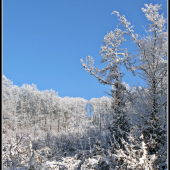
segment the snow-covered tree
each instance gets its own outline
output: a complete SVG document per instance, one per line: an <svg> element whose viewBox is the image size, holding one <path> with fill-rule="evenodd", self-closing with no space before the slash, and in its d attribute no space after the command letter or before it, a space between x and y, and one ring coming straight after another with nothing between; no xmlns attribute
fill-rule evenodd
<svg viewBox="0 0 170 170"><path fill-rule="evenodd" d="M2 110L3 124L6 124L6 127L4 128L9 128L14 130L15 122L15 109L13 97L13 93L12 89L13 85L13 82L8 79L3 75L2 84Z"/></svg>
<svg viewBox="0 0 170 170"><path fill-rule="evenodd" d="M91 108L91 113L93 116L92 115L92 120L94 124L99 126L100 130L104 128L105 129L107 128L111 121L111 98L104 96L100 98L94 98L90 99L89 103Z"/></svg>
<svg viewBox="0 0 170 170"><path fill-rule="evenodd" d="M164 126L166 121L167 93L167 84L162 82L166 82L167 74L167 39L166 20L163 15L164 14L159 14L159 10L161 9L161 5L155 4L157 5L149 5L145 4L146 8L142 8L143 13L144 12L147 19L150 23L148 26L148 30L146 30L147 35L141 38L136 34L134 34L133 26L126 20L125 16L121 16L118 12L115 12L119 18L120 22L125 28L127 32L131 37L136 44L138 48L138 53L137 64L135 69L138 71L138 75L146 82L146 88L143 89L143 94L146 98L142 101L145 103L145 110L143 118L147 126L143 131L146 141L150 139L151 135L155 140L155 145L150 147L150 153L156 153L166 142L166 129L162 127ZM146 110L147 107L147 112Z"/></svg>
<svg viewBox="0 0 170 170"><path fill-rule="evenodd" d="M110 127L109 128L112 132L116 132L118 128L118 127L124 131L129 131L130 126L127 119L125 102L127 98L128 91L126 87L122 82L123 73L119 71L122 64L129 69L129 68L132 64L132 57L126 49L121 48L122 43L126 41L124 37L125 32L120 29L117 28L109 33L104 37L103 46L101 46L101 49L100 54L103 58L102 57L101 63L105 63L107 65L102 69L94 68L93 63L94 65L94 59L90 56L89 55L86 59L86 63L81 59L82 64L85 70L87 70L89 73L97 78L101 84L105 84L113 86L113 89L111 90L112 102L112 110L113 108L112 117L112 122Z"/></svg>

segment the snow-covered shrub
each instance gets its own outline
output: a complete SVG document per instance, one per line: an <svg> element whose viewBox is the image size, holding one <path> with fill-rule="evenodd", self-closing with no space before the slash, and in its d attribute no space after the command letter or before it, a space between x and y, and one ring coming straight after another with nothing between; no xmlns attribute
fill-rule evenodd
<svg viewBox="0 0 170 170"><path fill-rule="evenodd" d="M124 149L120 148L121 149L115 149L115 154L113 154L117 161L116 169L127 169L132 170L130 169L147 170L157 170L161 168L162 167L166 168L166 161L163 161L163 159L160 159L158 154L155 154L149 155L148 152L147 144L144 141L143 135L141 135L140 139L134 138L131 134L129 137L129 142L126 142L122 137L121 140L124 146Z"/></svg>

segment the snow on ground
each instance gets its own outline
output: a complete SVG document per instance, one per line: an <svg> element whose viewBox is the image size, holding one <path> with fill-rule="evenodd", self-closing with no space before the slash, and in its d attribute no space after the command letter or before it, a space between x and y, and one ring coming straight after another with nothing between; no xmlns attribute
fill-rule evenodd
<svg viewBox="0 0 170 170"><path fill-rule="evenodd" d="M86 159L84 158L81 160L77 160L76 157L66 157L65 159L64 157L62 162L52 161L47 161L46 164L47 167L52 169L59 170L63 169L64 170L83 170L98 169L98 163L99 159L95 158L90 158Z"/></svg>

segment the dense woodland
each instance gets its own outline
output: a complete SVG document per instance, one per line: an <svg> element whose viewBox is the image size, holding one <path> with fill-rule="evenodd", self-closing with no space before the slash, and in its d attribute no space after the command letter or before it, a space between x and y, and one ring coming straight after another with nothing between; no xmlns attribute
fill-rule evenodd
<svg viewBox="0 0 170 170"><path fill-rule="evenodd" d="M134 32L133 27L127 20L116 11L112 12L118 16L121 28L117 27L114 31L109 32L104 38L100 53L102 58L101 63L105 63L105 67L101 69L94 67L94 59L90 56L87 57L85 62L81 59L83 68L100 81L99 83L111 86L110 97L93 98L89 101L82 98L61 97L53 90L39 91L34 83L31 85L25 84L20 87L13 85L12 81L8 79L3 75L2 85L3 125L2 137L3 141L3 156L2 160L4 169L62 169L74 170L99 169L104 170L125 169L134 170L132 169L146 170L167 169L167 40L166 19L159 12L161 5L146 5L142 9L149 23L148 27L146 30L146 36L142 37ZM124 74L119 70L122 65L135 76L139 76L146 83L142 86L135 86L130 88L126 83L122 82ZM133 55L121 46L126 41L125 35L131 37L132 42L136 44L137 54Z"/></svg>

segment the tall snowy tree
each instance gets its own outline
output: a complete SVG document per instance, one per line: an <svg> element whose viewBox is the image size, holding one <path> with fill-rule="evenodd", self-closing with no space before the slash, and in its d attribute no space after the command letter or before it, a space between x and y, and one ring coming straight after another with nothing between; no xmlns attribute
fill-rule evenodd
<svg viewBox="0 0 170 170"><path fill-rule="evenodd" d="M147 36L140 38L138 34L134 34L133 26L126 20L125 16L121 16L118 12L114 11L119 18L121 24L125 27L127 34L129 34L134 42L135 42L138 48L137 60L137 64L135 68L139 75L146 83L146 87L143 91L145 98L143 101L147 110L143 115L143 118L145 122L145 126L143 131L145 140L149 141L151 137L155 141L153 146L150 143L149 150L152 153L156 153L162 146L162 145L166 144L166 129L162 127L166 124L166 112L167 102L166 98L167 94L167 84L162 82L166 82L167 72L167 39L166 20L163 15L164 14L159 15L159 10L161 9L161 5L155 4L157 5L149 5L145 4L146 8L142 8L143 13L144 12L147 19L150 23L148 26L148 30L146 30Z"/></svg>
<svg viewBox="0 0 170 170"><path fill-rule="evenodd" d="M117 133L118 129L122 130L122 134L125 135L124 131L125 132L129 132L130 126L127 119L125 102L127 97L128 91L126 87L122 82L123 73L119 71L122 64L129 69L129 67L133 64L131 63L132 57L126 49L121 48L122 43L126 41L124 37L125 32L120 29L117 28L109 33L104 37L103 46L101 46L101 49L100 54L103 58L102 57L101 63L106 63L106 67L102 69L94 68L93 63L94 65L94 59L90 56L89 55L86 59L86 63L81 59L82 64L83 66L89 73L97 78L101 84L105 84L113 86L113 89L111 90L112 102L112 110L113 108L112 117L112 122L109 128L112 133ZM120 134L115 135L118 137Z"/></svg>

